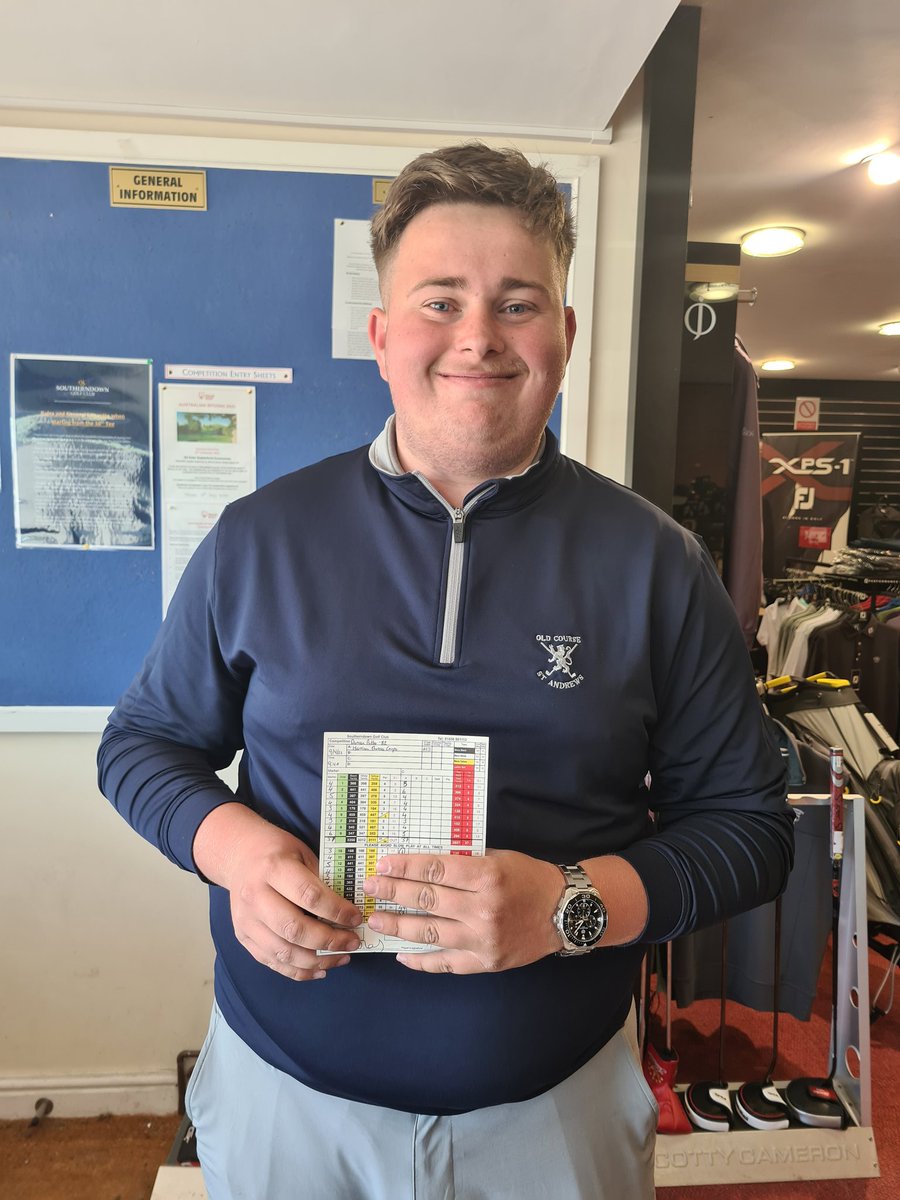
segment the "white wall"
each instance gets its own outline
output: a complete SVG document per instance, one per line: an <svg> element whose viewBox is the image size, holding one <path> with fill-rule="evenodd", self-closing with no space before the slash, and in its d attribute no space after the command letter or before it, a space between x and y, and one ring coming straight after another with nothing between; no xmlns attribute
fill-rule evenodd
<svg viewBox="0 0 900 1200"><path fill-rule="evenodd" d="M96 790L95 773L96 733L6 733L0 720L0 901L5 918L0 957L0 1117L31 1115L38 1096L50 1095L58 1115L88 1115L105 1111L172 1112L175 1107L175 1059L179 1050L200 1047L212 997L212 958L207 928L205 888L193 877L180 871L131 831ZM601 159L597 265L593 328L583 322L578 333L591 347L587 440L589 465L625 482L630 476L633 321L637 303L639 203L642 155L641 92L639 83L628 93L615 119L613 144L606 146L541 145L538 152L593 155ZM130 134L172 132L212 137L207 127L133 118L118 123L124 148L131 144ZM16 112L16 126L42 128L42 115ZM67 116L73 139L99 122ZM254 131L215 126L215 137L251 137ZM286 130L264 129L258 136L286 140ZM410 157L423 142L409 138ZM66 132L60 131L60 151L64 157ZM304 140L326 141L305 130Z"/></svg>
<svg viewBox="0 0 900 1200"><path fill-rule="evenodd" d="M106 1111L175 1111L175 1057L181 1049L200 1048L212 998L212 959L206 919L206 888L194 877L174 867L131 830L96 790L96 734L30 734L0 735L0 910L5 916L0 984L0 1117L32 1115L36 1098L49 1094L58 1115L85 1115Z"/></svg>

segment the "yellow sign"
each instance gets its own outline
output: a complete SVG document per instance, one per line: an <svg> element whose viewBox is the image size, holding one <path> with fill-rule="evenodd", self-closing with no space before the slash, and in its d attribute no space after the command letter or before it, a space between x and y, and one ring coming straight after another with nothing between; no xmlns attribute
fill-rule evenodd
<svg viewBox="0 0 900 1200"><path fill-rule="evenodd" d="M179 209L206 210L206 171L187 171L176 168L122 167L110 167L110 206Z"/></svg>
<svg viewBox="0 0 900 1200"><path fill-rule="evenodd" d="M384 203L389 189L393 181L392 179L373 178L372 183L372 196L373 204L379 205Z"/></svg>

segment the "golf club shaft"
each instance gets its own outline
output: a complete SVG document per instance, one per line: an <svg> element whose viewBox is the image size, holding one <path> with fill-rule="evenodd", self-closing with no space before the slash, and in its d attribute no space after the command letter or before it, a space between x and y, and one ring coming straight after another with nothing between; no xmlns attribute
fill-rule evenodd
<svg viewBox="0 0 900 1200"><path fill-rule="evenodd" d="M778 1052L778 1041L780 1006L780 976L782 897L780 896L775 900L774 923L773 985L773 1010L772 1053L766 1077L766 1083L771 1084L776 1068Z"/></svg>

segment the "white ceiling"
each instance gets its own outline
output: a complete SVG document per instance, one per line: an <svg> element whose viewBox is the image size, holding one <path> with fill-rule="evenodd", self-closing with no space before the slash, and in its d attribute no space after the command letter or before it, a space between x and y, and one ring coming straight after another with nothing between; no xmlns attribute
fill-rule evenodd
<svg viewBox="0 0 900 1200"><path fill-rule="evenodd" d="M423 0L252 0L153 0L0 0L3 36L0 40L0 106L57 103L116 111L175 112L323 124L508 132L600 136L679 0L454 0L449 6Z"/></svg>
<svg viewBox="0 0 900 1200"><path fill-rule="evenodd" d="M0 120L13 124L20 109L202 116L328 126L472 132L598 139L678 0L455 0L451 7L418 0L253 0L117 0L0 0ZM877 189L851 160L874 142L900 143L900 0L691 0L702 8L690 238L705 241L736 241L745 230L776 220L807 229L808 245L800 254L778 260L743 260L741 286L759 288L756 306L739 305L739 330L755 362L774 355L796 358L798 377L900 380L900 340L875 336L878 322L900 318L900 185Z"/></svg>
<svg viewBox="0 0 900 1200"><path fill-rule="evenodd" d="M900 141L900 1L884 0L692 0L702 5L699 73L694 142L690 239L734 243L748 230L774 222L806 229L807 246L795 255L766 260L742 257L741 287L759 289L756 305L739 304L738 330L755 362L780 356L796 360L795 377L900 381L900 339L876 335L878 323L900 319L900 186L873 186L858 160L878 141L897 148Z"/></svg>

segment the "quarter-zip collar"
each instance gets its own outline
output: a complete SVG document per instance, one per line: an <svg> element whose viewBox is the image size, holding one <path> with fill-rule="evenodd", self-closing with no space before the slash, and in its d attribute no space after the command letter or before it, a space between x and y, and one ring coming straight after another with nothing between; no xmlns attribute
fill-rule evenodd
<svg viewBox="0 0 900 1200"><path fill-rule="evenodd" d="M370 447L369 459L388 488L407 506L432 518L451 518L451 534L444 566L443 607L439 615L440 643L437 663L444 667L458 666L460 617L463 600L463 583L467 551L468 516L477 509L478 518L492 518L522 508L546 488L549 478L561 465L558 444L553 434L546 430L535 462L519 475L486 480L468 493L460 507L452 506L421 472L404 472L397 456L393 414L388 420L383 431Z"/></svg>
<svg viewBox="0 0 900 1200"><path fill-rule="evenodd" d="M542 492L560 465L559 442L550 430L546 428L537 459L522 474L486 480L465 496L462 508L466 513L477 506L479 518L489 518L520 509ZM398 460L394 430L394 414L388 418L384 428L369 447L369 460L389 490L410 507L426 515L435 516L453 515L457 510L446 501L421 472L405 472Z"/></svg>

